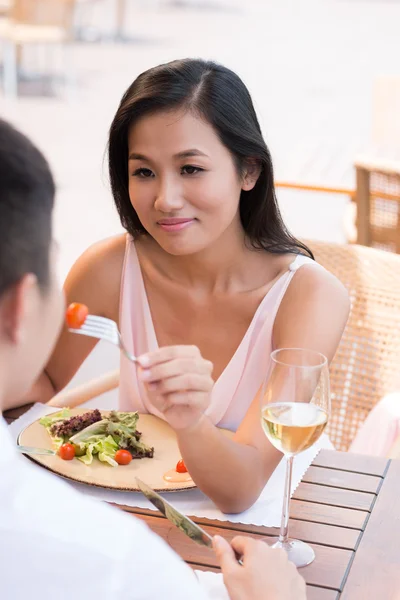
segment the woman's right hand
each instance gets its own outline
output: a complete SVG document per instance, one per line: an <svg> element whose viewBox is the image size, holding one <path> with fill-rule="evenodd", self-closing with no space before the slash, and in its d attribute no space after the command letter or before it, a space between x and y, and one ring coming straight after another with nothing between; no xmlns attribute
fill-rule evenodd
<svg viewBox="0 0 400 600"><path fill-rule="evenodd" d="M300 576L294 564L289 561L284 550L270 548L265 542L257 541L252 538L239 536L234 538L230 544L224 539L216 535L213 539L213 546L223 573L224 581L231 600L306 600L306 587L304 579ZM233 549L242 556L243 566L239 565L235 556Z"/></svg>

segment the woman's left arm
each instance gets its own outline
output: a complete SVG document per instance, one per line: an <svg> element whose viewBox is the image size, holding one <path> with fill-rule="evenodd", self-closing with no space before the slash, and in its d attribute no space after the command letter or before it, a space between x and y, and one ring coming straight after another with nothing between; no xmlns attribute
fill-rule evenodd
<svg viewBox="0 0 400 600"><path fill-rule="evenodd" d="M211 372L212 364L202 358L198 349L192 346L176 346L163 348L141 358L142 368L139 374L145 383L154 406L159 409L176 432L181 453L189 472L200 489L213 500L222 511L228 513L237 513L249 508L258 497L283 455L269 443L261 428L259 398L255 398L233 438L229 438L213 425L204 413L209 403L212 386ZM302 347L322 352L331 362L339 343L349 314L349 300L346 290L338 280L327 272L314 266L305 265L297 271L283 299L275 320L273 335L273 348Z"/></svg>

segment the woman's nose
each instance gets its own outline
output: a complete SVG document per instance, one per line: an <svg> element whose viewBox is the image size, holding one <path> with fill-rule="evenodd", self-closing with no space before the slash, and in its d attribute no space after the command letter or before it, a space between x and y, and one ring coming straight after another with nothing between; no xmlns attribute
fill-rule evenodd
<svg viewBox="0 0 400 600"><path fill-rule="evenodd" d="M155 209L166 213L178 210L182 208L184 204L180 186L175 183L172 179L165 179L160 185L154 204Z"/></svg>

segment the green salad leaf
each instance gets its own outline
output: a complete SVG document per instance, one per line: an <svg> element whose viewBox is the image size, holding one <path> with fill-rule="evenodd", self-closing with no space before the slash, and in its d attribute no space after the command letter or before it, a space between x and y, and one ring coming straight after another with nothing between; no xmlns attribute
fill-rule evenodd
<svg viewBox="0 0 400 600"><path fill-rule="evenodd" d="M114 459L115 453L119 450L118 446L112 437L101 434L99 435L93 435L87 439L84 443L80 444L80 448L84 446L86 453L83 455L76 458L88 466L92 463L94 455L98 455L99 460L107 463L113 466L118 466Z"/></svg>
<svg viewBox="0 0 400 600"><path fill-rule="evenodd" d="M54 424L71 418L71 413L69 409L64 409L60 412L41 418L40 423L45 426L57 448L67 441L75 445L75 457L86 465L92 464L93 457L97 456L99 460L112 466L118 466L114 458L116 453L120 449L126 449L131 453L133 458L153 457L154 448L149 447L140 441L141 434L136 428L139 417L137 412L127 412L111 411L108 417L104 416L99 420L85 427L73 435L56 436L59 432L66 432L72 428L67 421L65 425L54 427ZM83 420L90 421L92 417L91 413L85 413ZM74 417L74 427L78 419ZM97 410L97 419L101 415Z"/></svg>
<svg viewBox="0 0 400 600"><path fill-rule="evenodd" d="M55 423L55 422L64 420L70 417L71 415L70 409L66 408L63 408L62 410L56 413L52 413L41 418L39 422L40 422L40 424L47 428L48 428Z"/></svg>
<svg viewBox="0 0 400 600"><path fill-rule="evenodd" d="M71 414L70 409L64 407L62 410L56 413L52 413L41 418L39 422L46 428L51 437L56 450L58 450L66 441L64 437L60 436L55 436L51 435L50 429L55 423L63 421L66 419L70 418Z"/></svg>

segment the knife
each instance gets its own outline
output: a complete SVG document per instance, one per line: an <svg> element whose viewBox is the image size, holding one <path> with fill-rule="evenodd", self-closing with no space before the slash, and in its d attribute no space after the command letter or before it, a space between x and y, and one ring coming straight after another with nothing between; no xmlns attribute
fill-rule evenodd
<svg viewBox="0 0 400 600"><path fill-rule="evenodd" d="M23 454L27 454L46 455L56 455L56 451L49 449L40 448L17 445L16 447L19 452Z"/></svg>
<svg viewBox="0 0 400 600"><path fill-rule="evenodd" d="M180 512L145 483L136 477L137 484L142 492L153 505L169 520L186 535L198 544L212 548L212 536L194 522L188 517ZM235 555L239 563L243 564L240 556L235 551Z"/></svg>

